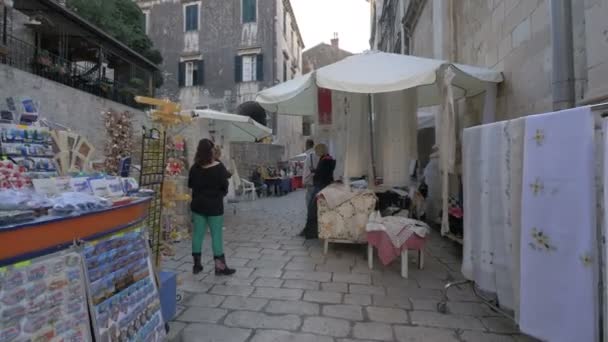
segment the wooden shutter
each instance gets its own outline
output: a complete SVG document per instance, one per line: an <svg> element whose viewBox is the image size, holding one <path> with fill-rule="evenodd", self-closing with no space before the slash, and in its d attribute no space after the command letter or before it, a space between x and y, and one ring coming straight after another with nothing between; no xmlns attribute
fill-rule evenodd
<svg viewBox="0 0 608 342"><path fill-rule="evenodd" d="M243 0L242 2L243 18L243 22L247 23L250 22L255 22L256 20L256 0Z"/></svg>
<svg viewBox="0 0 608 342"><path fill-rule="evenodd" d="M241 1L242 13L242 19L244 23L246 23L250 21L249 16L250 18L250 12L249 14L250 9L249 2L248 0L243 0Z"/></svg>
<svg viewBox="0 0 608 342"><path fill-rule="evenodd" d="M242 73L243 65L242 56L235 56L235 82L239 83L242 82L243 76L242 78Z"/></svg>
<svg viewBox="0 0 608 342"><path fill-rule="evenodd" d="M263 81L264 79L264 69L263 56L262 54L258 54L256 57L256 71L257 81Z"/></svg>
<svg viewBox="0 0 608 342"><path fill-rule="evenodd" d="M198 78L196 81L195 79L196 85L204 85L205 76L204 75L205 71L204 66L204 60L199 60L198 63Z"/></svg>
<svg viewBox="0 0 608 342"><path fill-rule="evenodd" d="M180 62L178 65L178 83L179 87L184 87L185 85L185 62Z"/></svg>

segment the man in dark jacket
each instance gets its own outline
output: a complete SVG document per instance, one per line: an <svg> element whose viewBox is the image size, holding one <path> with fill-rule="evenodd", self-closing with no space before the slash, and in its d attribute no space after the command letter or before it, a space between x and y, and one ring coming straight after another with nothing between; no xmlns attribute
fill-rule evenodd
<svg viewBox="0 0 608 342"><path fill-rule="evenodd" d="M333 174L336 166L336 161L329 155L327 146L323 144L320 144L315 147L315 154L319 157L319 161L315 170L314 171L313 180L314 190L308 205L307 222L305 227L301 234L303 236L307 239L314 239L318 238L317 205L317 194L326 187L334 182L334 178Z"/></svg>

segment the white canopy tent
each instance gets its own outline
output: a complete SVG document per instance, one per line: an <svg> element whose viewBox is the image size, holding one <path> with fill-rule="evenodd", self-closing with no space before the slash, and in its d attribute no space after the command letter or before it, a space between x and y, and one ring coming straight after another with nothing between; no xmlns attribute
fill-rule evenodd
<svg viewBox="0 0 608 342"><path fill-rule="evenodd" d="M273 131L269 128L260 124L251 118L247 116L226 113L218 111L205 109L207 110L195 110L193 111L196 117L200 119L206 119L215 121L227 128L228 133L227 139L231 141L258 141L271 135Z"/></svg>
<svg viewBox="0 0 608 342"><path fill-rule="evenodd" d="M379 173L387 185L405 185L409 183L409 166L411 160L417 159L417 152L418 108L439 105L441 109L434 121L440 154L440 163L442 171L443 231L447 230L447 174L455 170L456 120L454 106L454 99L479 95L485 92L484 121L494 121L496 94L496 84L502 82L504 76L497 71L439 60L372 51L350 57L306 75L299 77L258 93L256 101L269 111L286 115L318 116L318 89L332 90L332 125L326 131L333 135L329 140L330 148L338 159L338 165L343 164L344 179L364 173L374 176ZM430 123L427 115L426 126Z"/></svg>
<svg viewBox="0 0 608 342"><path fill-rule="evenodd" d="M317 89L322 88L351 93L368 94L387 93L416 88L417 92L417 103L419 107L437 105L441 103L440 91L437 85L441 71L449 67L454 67L455 76L451 83L454 88L454 99L482 94L486 89L485 82L496 83L502 82L503 78L501 73L493 70L458 64L452 64L445 61L411 56L379 52L367 52L362 54L352 56L331 65L321 68L315 72L300 76L271 88L266 89L258 93L256 101L269 111L287 115L299 115L308 116L317 114Z"/></svg>

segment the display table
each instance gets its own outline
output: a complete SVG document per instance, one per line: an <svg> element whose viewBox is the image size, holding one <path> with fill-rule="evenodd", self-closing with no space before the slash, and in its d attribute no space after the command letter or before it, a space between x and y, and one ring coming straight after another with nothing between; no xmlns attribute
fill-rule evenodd
<svg viewBox="0 0 608 342"><path fill-rule="evenodd" d="M367 243L366 226L370 214L373 212L376 205L376 197L373 192L367 190L363 191L347 192L343 191L342 186L334 184L327 187L317 196L318 212L318 219L319 239L324 240L324 254L327 254L329 243L364 244Z"/></svg>
<svg viewBox="0 0 608 342"><path fill-rule="evenodd" d="M414 234L399 248L395 248L389 237L385 232L377 231L373 231L371 232L367 232L368 248L368 263L369 269L373 269L373 248L375 247L378 251L379 258L384 265L388 265L393 260L400 255L401 257L401 274L403 278L408 278L408 251L413 250L418 251L418 265L419 269L423 269L424 265L424 247L427 240Z"/></svg>
<svg viewBox="0 0 608 342"><path fill-rule="evenodd" d="M115 232L143 221L146 217L150 198L141 198L127 204L106 209L72 216L46 216L39 219L11 226L0 227L0 266L11 263L17 259L28 259L53 252L71 245L74 241L95 239L108 234Z"/></svg>

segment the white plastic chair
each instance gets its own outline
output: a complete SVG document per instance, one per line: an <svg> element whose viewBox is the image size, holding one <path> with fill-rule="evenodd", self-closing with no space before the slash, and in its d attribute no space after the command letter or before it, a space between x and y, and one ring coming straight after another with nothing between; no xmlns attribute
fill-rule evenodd
<svg viewBox="0 0 608 342"><path fill-rule="evenodd" d="M234 160L231 160L232 167L233 173L232 177L232 181L235 191L242 190L242 196L249 196L252 201L257 199L257 195L255 185L254 183L240 177Z"/></svg>

